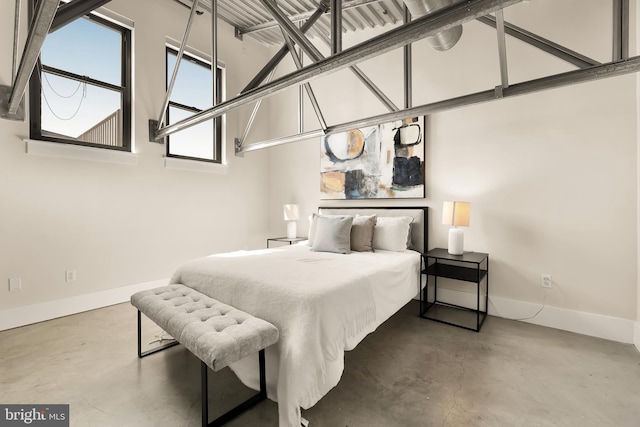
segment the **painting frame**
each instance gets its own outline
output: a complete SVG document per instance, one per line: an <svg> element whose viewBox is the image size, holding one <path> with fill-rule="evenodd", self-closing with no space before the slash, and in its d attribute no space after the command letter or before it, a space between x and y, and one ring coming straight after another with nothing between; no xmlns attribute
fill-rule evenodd
<svg viewBox="0 0 640 427"><path fill-rule="evenodd" d="M425 116L417 117L374 125L339 133L325 135L320 138L320 199L325 200L401 199L426 198L426 166Z"/></svg>

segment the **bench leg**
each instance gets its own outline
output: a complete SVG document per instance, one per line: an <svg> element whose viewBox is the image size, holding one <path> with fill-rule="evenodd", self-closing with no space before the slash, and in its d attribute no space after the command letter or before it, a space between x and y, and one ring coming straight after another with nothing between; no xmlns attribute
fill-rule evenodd
<svg viewBox="0 0 640 427"><path fill-rule="evenodd" d="M143 352L142 351L141 341L142 337L141 338L142 333L141 328L141 313L139 309L137 312L137 336L138 340L137 344L138 350L138 357L141 358L158 352L174 346L179 344L179 342L175 340L171 342L147 351Z"/></svg>
<svg viewBox="0 0 640 427"><path fill-rule="evenodd" d="M259 359L260 391L260 395L265 400L267 396L266 385L266 377L265 356L264 349L259 351Z"/></svg>
<svg viewBox="0 0 640 427"><path fill-rule="evenodd" d="M260 388L260 392L258 393L209 423L208 418L208 367L205 363L201 361L201 386L202 408L202 427L219 427L238 415L247 410L266 398L266 377L265 356L264 349L259 351Z"/></svg>
<svg viewBox="0 0 640 427"><path fill-rule="evenodd" d="M202 421L202 427L208 427L209 423L208 418L208 366L201 360L201 387Z"/></svg>

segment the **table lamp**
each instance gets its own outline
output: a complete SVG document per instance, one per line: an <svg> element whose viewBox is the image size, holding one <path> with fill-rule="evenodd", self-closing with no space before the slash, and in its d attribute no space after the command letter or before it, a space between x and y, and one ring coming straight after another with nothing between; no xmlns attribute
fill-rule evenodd
<svg viewBox="0 0 640 427"><path fill-rule="evenodd" d="M297 237L297 229L296 231L297 224L296 222L299 218L299 210L297 204L284 204L284 220L287 221L287 238L293 239Z"/></svg>
<svg viewBox="0 0 640 427"><path fill-rule="evenodd" d="M470 203L457 201L448 201L443 203L443 224L454 226L449 230L448 241L448 253L452 255L462 255L464 251L464 230L456 227L468 227L470 220Z"/></svg>

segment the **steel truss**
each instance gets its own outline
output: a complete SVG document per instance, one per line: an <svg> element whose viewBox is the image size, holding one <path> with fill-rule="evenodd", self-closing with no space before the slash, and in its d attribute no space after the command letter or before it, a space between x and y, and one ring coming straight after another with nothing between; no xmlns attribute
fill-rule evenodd
<svg viewBox="0 0 640 427"><path fill-rule="evenodd" d="M504 21L502 10L522 0L471 0L453 5L412 21L405 7L403 25L343 51L340 36L343 27L336 17L341 14L330 10L330 6L323 1L315 12L288 17L272 0L260 0L274 20L250 31L257 31L275 23L280 25L285 41L281 49L238 96L169 126L159 128L153 137L159 139L226 113L247 103L257 102L242 138L234 140L236 155L265 148L381 123L434 113L473 104L640 71L640 57L629 58L629 0L614 0L613 60L605 65L601 63ZM500 66L501 85L484 91L419 106L412 107L411 43L474 19L496 28ZM340 124L326 125L309 84L309 81L346 68L357 69L368 80L355 64L404 46L404 108L400 110L392 104L385 104L391 112ZM247 135L254 120L261 100L294 85L302 85L306 87L322 129L304 132L300 124L298 134L245 145ZM505 39L507 34L577 66L577 70L512 85L509 85ZM331 38L319 32L321 38L331 49L331 55L325 59L305 35L321 15L331 12ZM271 79L276 67L288 52L292 54L297 70L275 80ZM366 1L330 0L331 6L353 7ZM313 63L303 68L294 43L312 59ZM369 81L368 88L381 99L385 96ZM292 21L300 20L303 15L309 18L299 29ZM269 80L261 85L268 74Z"/></svg>
<svg viewBox="0 0 640 427"><path fill-rule="evenodd" d="M463 4L456 4L450 7L442 9L396 28L351 48L345 50L264 85L241 94L230 100L222 102L218 105L158 130L154 139L159 139L212 118L220 116L242 105L253 102L281 91L293 85L298 85L323 76L349 67L357 63L380 55L405 45L439 33L445 29L456 26L514 4L518 3L523 0L472 0Z"/></svg>
<svg viewBox="0 0 640 427"><path fill-rule="evenodd" d="M216 105L214 92L213 107L171 125L162 127L167 103L171 90L171 83L158 121L150 120L150 140L161 141L167 136L226 113L248 103L257 102L241 140L236 138L235 151L239 155L245 152L380 123L412 117L517 95L640 71L640 56L629 58L629 0L613 0L612 62L603 64L551 41L504 21L502 10L523 0L468 0L437 11L412 21L405 6L403 25L343 51L341 39L342 24L340 11L330 10L332 6L343 10L380 0L323 0L315 12L286 16L272 0L261 0L273 17L273 21L263 24L263 28L253 28L236 31L244 34L279 24L283 33L285 42L279 51L252 80L240 95ZM497 29L501 85L484 91L419 106L412 108L411 43L475 19ZM108 0L74 0L58 8L59 0L40 0L34 12L21 60L16 72L18 44L17 36L20 8L17 0L14 45L13 81L11 86L0 86L0 118L24 120L23 95L47 33L105 4ZM346 123L330 125L325 124L318 104L308 83L312 80L349 67L391 112ZM245 141L258 110L261 100L293 85L305 85L322 129L304 132L300 123L299 134L246 145ZM512 36L576 66L576 70L509 86L505 42L505 35ZM364 74L355 64L400 47L404 47L404 108L399 110ZM305 35L323 14L331 12L331 38L321 33L321 39L331 47L331 56L324 58ZM212 0L210 8L194 0L192 10L200 7L212 13L212 36L213 74L217 68L217 23L216 0ZM293 55L297 70L276 80L272 78L279 63L288 53ZM296 45L312 59L313 64L302 66L302 57L294 51ZM181 50L185 47L193 15L192 11L185 33ZM291 22L308 19L299 29Z"/></svg>

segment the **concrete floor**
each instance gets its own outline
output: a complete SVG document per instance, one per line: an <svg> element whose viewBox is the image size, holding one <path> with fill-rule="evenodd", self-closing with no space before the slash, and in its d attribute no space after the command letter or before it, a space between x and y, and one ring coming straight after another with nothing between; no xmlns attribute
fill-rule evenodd
<svg viewBox="0 0 640 427"><path fill-rule="evenodd" d="M408 426L640 426L640 355L633 346L493 317L488 318L479 334L417 317L417 302L411 302L353 350L346 353L345 371L339 384L312 408L303 412L311 427ZM199 361L180 345L141 360L136 358L136 310L127 303L115 306L11 330L0 332L0 404L70 403L71 426L81 427L90 426L198 426L200 421ZM228 407L252 393L243 387L229 370L212 374L211 405ZM265 401L226 425L233 426L277 426L277 405L270 401Z"/></svg>

